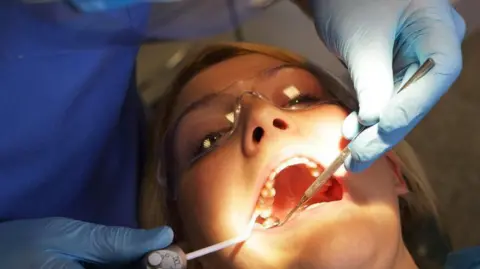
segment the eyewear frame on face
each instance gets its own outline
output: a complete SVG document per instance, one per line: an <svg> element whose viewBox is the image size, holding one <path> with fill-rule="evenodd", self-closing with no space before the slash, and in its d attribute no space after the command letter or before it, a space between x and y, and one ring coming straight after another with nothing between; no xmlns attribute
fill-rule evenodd
<svg viewBox="0 0 480 269"><path fill-rule="evenodd" d="M231 84L220 91L221 92L227 91L235 85L248 81L254 81L258 77L273 70L284 68L296 68L308 72L316 78L319 83L323 88L332 98L328 100L320 101L308 107L293 109L287 108L286 111L302 111L314 108L324 104L335 104L340 105L350 111L352 111L358 108L358 103L356 99L353 95L343 83L330 73L315 66L309 63L297 64L287 63L263 70L254 76L236 81ZM177 183L175 172L177 168L172 161L167 161L168 156L171 160L175 156L174 147L176 130L182 119L191 111L195 108L195 104L192 104L183 111L172 124L168 126L164 134L159 152L160 159L157 168L157 179L168 191L169 198L175 201L178 197ZM242 102L246 95L258 98L269 103L273 103L270 99L257 91L252 91L251 88L242 92L236 97L232 120L233 126L225 135L224 140L220 143L199 156L194 158L191 163L206 155L223 144L225 142L229 140L237 128L238 120L240 116L243 106ZM278 109L283 109L274 104Z"/></svg>

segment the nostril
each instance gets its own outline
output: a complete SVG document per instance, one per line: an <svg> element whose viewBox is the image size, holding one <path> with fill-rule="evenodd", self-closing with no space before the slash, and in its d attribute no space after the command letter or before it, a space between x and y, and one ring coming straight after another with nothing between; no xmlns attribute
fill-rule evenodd
<svg viewBox="0 0 480 269"><path fill-rule="evenodd" d="M279 129L284 130L288 128L288 126L286 122L280 119L274 119L273 124L273 126Z"/></svg>
<svg viewBox="0 0 480 269"><path fill-rule="evenodd" d="M264 130L260 127L256 127L253 132L253 140L257 143L259 143L263 137L264 133Z"/></svg>

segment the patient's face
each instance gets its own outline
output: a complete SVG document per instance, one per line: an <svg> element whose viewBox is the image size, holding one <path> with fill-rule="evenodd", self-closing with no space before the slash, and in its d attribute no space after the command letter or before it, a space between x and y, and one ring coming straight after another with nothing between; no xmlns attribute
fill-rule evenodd
<svg viewBox="0 0 480 269"><path fill-rule="evenodd" d="M210 133L203 133L205 128L216 128L203 119L209 115L197 115L181 126L176 133L175 145L176 161L179 165L179 201L177 209L184 225L185 239L192 249L198 249L233 237L244 231L254 212L261 213L251 238L245 243L204 257L200 260L204 268L389 268L398 250L402 246L397 196L406 190L398 179L391 163L385 156L362 173L352 174L340 171L309 203L310 207L297 214L283 226L266 229L275 219L282 219L298 200L315 175L327 166L345 144L341 136L341 124L347 113L342 107L330 103L307 110L294 112L282 110L263 100L252 97L244 100L241 116L235 131L225 144L190 164L191 152L215 142ZM225 61L203 71L187 84L179 96L174 113L174 118L183 112L189 105L210 94L219 92L236 81L252 77L262 71L283 64L279 60L261 55L245 55ZM289 78L273 76L262 81L260 87L255 87L256 91L268 95L272 87L277 87L280 78L286 86ZM313 75L299 74L290 79L301 79L304 84L318 92L326 92ZM241 87L235 87L232 94L241 94Z"/></svg>

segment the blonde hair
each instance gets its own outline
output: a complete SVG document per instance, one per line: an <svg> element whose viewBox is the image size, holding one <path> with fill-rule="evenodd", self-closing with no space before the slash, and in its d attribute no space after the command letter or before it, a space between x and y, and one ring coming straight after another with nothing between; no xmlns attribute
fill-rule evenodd
<svg viewBox="0 0 480 269"><path fill-rule="evenodd" d="M245 43L225 43L207 46L194 56L192 60L184 67L173 81L163 97L158 104L154 114L159 118L154 123L151 130L152 135L149 148L151 150L147 167L147 174L141 185L140 210L140 222L143 228L149 228L167 224L171 225L172 220L169 212L164 188L158 183L156 179L159 162L159 157L157 150L161 143L162 138L170 122L171 113L177 97L185 84L201 71L222 61L242 55L253 54L263 54L281 60L287 63L300 64L309 63L302 57L278 48L264 45ZM428 215L437 217L436 199L422 167L412 148L405 141L401 141L393 150L397 157L397 161L411 194L401 198L401 204L402 224L409 219L416 216Z"/></svg>

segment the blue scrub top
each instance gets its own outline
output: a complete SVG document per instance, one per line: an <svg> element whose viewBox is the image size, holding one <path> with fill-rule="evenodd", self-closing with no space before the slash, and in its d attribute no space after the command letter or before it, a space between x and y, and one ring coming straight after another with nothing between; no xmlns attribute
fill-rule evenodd
<svg viewBox="0 0 480 269"><path fill-rule="evenodd" d="M176 4L140 5L101 13L79 14L63 3L28 5L13 4L17 1L4 0L0 6L0 204L0 220L59 216L108 225L137 226L137 196L140 171L143 130L142 106L136 93L134 76L136 55L142 42L146 39L179 38L192 38L220 32L231 28L229 12L218 7L223 0L209 0L199 4L199 0L187 0ZM259 11L244 5L238 7L239 19L243 20Z"/></svg>
<svg viewBox="0 0 480 269"><path fill-rule="evenodd" d="M480 246L476 246L478 247L473 247L462 249L458 251L449 254L447 258L447 263L446 261L445 269L480 269Z"/></svg>

